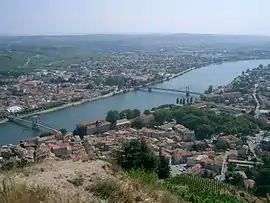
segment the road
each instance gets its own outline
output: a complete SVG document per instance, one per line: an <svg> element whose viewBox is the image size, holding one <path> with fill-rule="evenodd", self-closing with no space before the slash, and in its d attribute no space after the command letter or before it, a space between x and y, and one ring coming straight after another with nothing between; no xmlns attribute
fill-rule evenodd
<svg viewBox="0 0 270 203"><path fill-rule="evenodd" d="M260 104L258 100L257 95L256 96L258 84L256 84L254 85L253 96L254 98L256 103L255 116L256 119L259 118L260 113L260 109L259 111L260 107Z"/></svg>
<svg viewBox="0 0 270 203"><path fill-rule="evenodd" d="M220 181L224 181L225 179L225 175L227 171L227 167L228 169L227 164L227 158L229 154L228 151L226 151L224 157L222 166L221 170L221 174L215 178Z"/></svg>
<svg viewBox="0 0 270 203"><path fill-rule="evenodd" d="M247 143L251 152L252 152L255 158L257 158L257 156L255 152L255 149L260 143L263 138L264 133L266 132L262 131L258 132L260 133L255 134L255 137L249 137L249 140L248 138Z"/></svg>

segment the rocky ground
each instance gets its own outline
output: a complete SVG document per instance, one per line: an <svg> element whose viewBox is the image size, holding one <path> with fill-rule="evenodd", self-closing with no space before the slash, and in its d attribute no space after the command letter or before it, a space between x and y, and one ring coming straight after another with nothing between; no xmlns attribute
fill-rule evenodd
<svg viewBox="0 0 270 203"><path fill-rule="evenodd" d="M28 187L38 187L49 188L49 191L57 191L57 196L70 197L77 197L76 203L93 202L93 203L102 202L120 202L130 203L137 202L150 202L170 203L182 202L167 194L158 191L147 189L134 180L128 179L124 177L120 169L113 165L107 162L99 160L89 161L75 161L69 160L61 161L47 160L47 161L19 170L0 175L2 180L10 179L17 184L24 184ZM44 200L43 202L49 202ZM66 201L63 200L61 203ZM73 203L74 201L69 201Z"/></svg>

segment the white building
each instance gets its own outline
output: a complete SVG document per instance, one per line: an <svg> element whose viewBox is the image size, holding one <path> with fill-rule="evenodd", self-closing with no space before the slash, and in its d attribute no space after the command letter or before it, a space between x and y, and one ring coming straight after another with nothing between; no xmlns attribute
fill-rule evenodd
<svg viewBox="0 0 270 203"><path fill-rule="evenodd" d="M13 107L8 107L7 110L9 113L15 113L19 112L23 110L23 108L18 106L11 106Z"/></svg>

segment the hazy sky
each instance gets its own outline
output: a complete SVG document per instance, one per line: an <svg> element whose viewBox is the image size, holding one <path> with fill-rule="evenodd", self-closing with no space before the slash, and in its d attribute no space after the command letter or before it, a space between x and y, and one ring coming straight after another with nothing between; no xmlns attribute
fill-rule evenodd
<svg viewBox="0 0 270 203"><path fill-rule="evenodd" d="M211 33L234 34L247 34L270 35L270 0L0 0L0 34L24 35L35 34L75 34L98 33L152 33L156 32L171 33Z"/></svg>

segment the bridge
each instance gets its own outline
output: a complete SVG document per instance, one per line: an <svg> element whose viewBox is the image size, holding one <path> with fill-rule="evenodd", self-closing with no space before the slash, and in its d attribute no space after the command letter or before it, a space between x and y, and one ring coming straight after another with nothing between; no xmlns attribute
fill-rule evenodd
<svg viewBox="0 0 270 203"><path fill-rule="evenodd" d="M150 87L141 87L137 89L143 91L144 91L148 90L146 91L151 92L154 90L163 91L170 92L181 93L185 93L186 97L189 97L191 93L193 95L203 96L205 94L198 92L194 92L189 90L189 86L187 86L186 85L185 90L182 90L170 88L166 88Z"/></svg>
<svg viewBox="0 0 270 203"><path fill-rule="evenodd" d="M37 130L40 128L42 128L50 131L55 132L59 134L61 134L61 132L57 129L47 125L43 124L39 122L38 121L37 116L30 117L32 118L32 120L28 120L23 118L12 116L8 116L6 117L10 120L8 121L15 122L20 122L24 123L29 124L32 126L32 129Z"/></svg>

